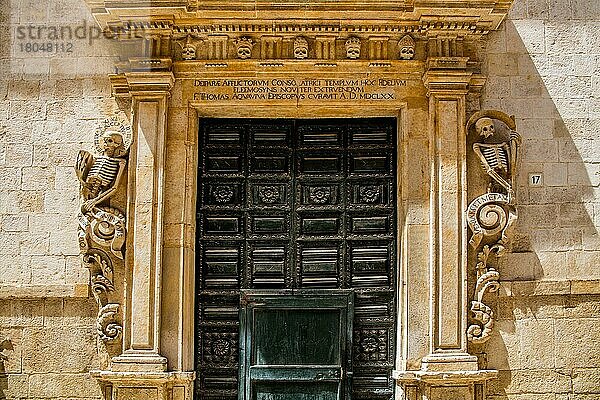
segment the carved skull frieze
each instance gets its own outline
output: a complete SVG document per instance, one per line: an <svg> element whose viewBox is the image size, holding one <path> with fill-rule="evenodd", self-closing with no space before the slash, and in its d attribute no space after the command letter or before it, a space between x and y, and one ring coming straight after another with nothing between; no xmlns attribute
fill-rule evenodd
<svg viewBox="0 0 600 400"><path fill-rule="evenodd" d="M192 44L192 39L191 35L188 35L185 44L181 45L182 49L181 55L183 60L192 60L196 59L196 52L197 48L195 44L193 42Z"/></svg>
<svg viewBox="0 0 600 400"><path fill-rule="evenodd" d="M294 58L299 59L304 59L308 57L308 44L307 40L303 37L299 37L295 39L294 44Z"/></svg>
<svg viewBox="0 0 600 400"><path fill-rule="evenodd" d="M242 37L236 41L237 50L237 54L238 58L243 59L247 59L251 58L251 55L253 46L253 42L251 38L247 37Z"/></svg>
<svg viewBox="0 0 600 400"><path fill-rule="evenodd" d="M415 52L415 44L413 39L408 35L406 35L399 41L398 46L400 49L399 58L402 60L410 60L414 58Z"/></svg>
<svg viewBox="0 0 600 400"><path fill-rule="evenodd" d="M351 37L345 42L346 54L348 59L358 59L360 56L360 50L361 46L360 39L356 37Z"/></svg>

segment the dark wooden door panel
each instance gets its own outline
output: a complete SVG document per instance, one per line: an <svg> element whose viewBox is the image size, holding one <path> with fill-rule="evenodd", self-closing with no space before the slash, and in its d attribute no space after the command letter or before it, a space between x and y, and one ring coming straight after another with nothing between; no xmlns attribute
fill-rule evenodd
<svg viewBox="0 0 600 400"><path fill-rule="evenodd" d="M393 384L391 378L395 347L395 298L397 250L396 197L396 124L394 119L370 118L366 119L278 120L258 119L204 119L200 121L197 236L197 368L196 398L201 399L238 400L240 340L240 290L253 289L286 290L328 290L351 289L354 294L353 340L350 352L354 366L352 397L356 399L391 399ZM333 399L339 397L335 384L327 380L327 374L314 373L321 381L305 385L292 384L278 385L261 381L248 396L258 399ZM298 329L278 331L281 350L315 339L307 331L299 338L304 325L327 331L327 311L323 314L305 315ZM267 350L265 357L279 354L281 362L294 361L298 355L276 353L269 355ZM306 346L297 348L299 354L310 357L310 348ZM279 321L286 320L286 315L276 313L267 317Z"/></svg>

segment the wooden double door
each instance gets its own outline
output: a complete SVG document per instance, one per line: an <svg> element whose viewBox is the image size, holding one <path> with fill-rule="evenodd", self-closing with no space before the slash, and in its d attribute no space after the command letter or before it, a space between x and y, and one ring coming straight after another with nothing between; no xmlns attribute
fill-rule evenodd
<svg viewBox="0 0 600 400"><path fill-rule="evenodd" d="M392 372L395 348L395 303L397 244L396 207L396 120L387 118L298 120L276 119L205 119L200 122L197 233L196 399L286 400L391 399L393 392Z"/></svg>

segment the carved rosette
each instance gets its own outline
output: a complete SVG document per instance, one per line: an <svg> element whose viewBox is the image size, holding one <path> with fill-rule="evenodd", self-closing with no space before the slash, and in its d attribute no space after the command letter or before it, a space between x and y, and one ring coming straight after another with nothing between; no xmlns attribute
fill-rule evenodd
<svg viewBox="0 0 600 400"><path fill-rule="evenodd" d="M83 150L79 152L75 168L80 184L81 206L78 216L78 238L83 265L89 269L92 291L99 308L96 325L99 338L105 343L115 342L120 338L122 327L119 321L119 305L115 298L114 268L116 264L123 268L123 255L126 236L126 221L124 213L118 208L107 205L108 201L113 197L124 174L127 152L131 139L130 128L115 118L105 120L96 133L95 138L96 148L99 154L95 156Z"/></svg>
<svg viewBox="0 0 600 400"><path fill-rule="evenodd" d="M517 212L514 202L514 187L517 165L518 148L520 144L520 135L516 132L515 119L499 111L486 110L476 113L468 120L467 133L474 127L478 138L473 145L473 151L479 158L482 168L488 175L489 180L487 193L481 195L472 200L467 209L466 215L468 225L472 233L469 243L476 250L477 258L474 297L471 303L472 322L467 329L467 339L475 344L485 343L490 337L494 324L494 315L492 309L484 303L484 296L499 289L499 273L492 263L504 254L511 240L511 229L517 219Z"/></svg>

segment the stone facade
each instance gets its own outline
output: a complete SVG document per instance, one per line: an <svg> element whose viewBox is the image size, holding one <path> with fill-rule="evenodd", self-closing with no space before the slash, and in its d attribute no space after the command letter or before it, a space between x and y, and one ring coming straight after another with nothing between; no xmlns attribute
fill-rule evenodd
<svg viewBox="0 0 600 400"><path fill-rule="evenodd" d="M160 313L161 299L148 297L138 308L120 286L125 278L117 275L119 302L134 312L124 319L123 347L112 348L97 338L96 322L98 309L90 291L88 270L81 264L77 239L78 183L73 166L78 150L94 151L94 134L105 119L116 115L133 124L138 146L132 150L137 170L129 170L129 188L145 186L144 176L163 156L171 162L139 204L158 204L165 210L154 214L148 223L158 228L162 261L152 261L142 248L125 256L133 275L163 274L161 290L187 295L193 291L178 268L193 261L193 211L196 116L274 116L268 102L232 107L207 98L230 92L198 90L195 78L223 79L218 71L225 58L240 79L253 75L256 67L273 79L293 74L308 77L332 67L335 59L341 66L331 79L367 70L376 78L405 80L386 94L400 100L379 108L385 113L400 112L403 126L402 152L405 162L402 196L405 222L402 239L406 244L406 281L416 293L428 294L430 282L420 273L429 260L430 179L429 148L439 163L454 155L461 143L446 142L438 147L427 120L431 112L443 119L456 109L448 100L463 102L467 116L479 109L501 110L516 117L516 127L523 140L515 193L518 214L511 251L497 260L501 286L496 294L486 295L486 304L493 310L495 322L490 339L482 344L466 343L467 296L470 301L475 281L474 252L464 247L469 284L458 288L460 300L447 293L436 297L443 307L457 300L466 307L460 319L435 319L433 332L429 330L428 296L405 298L411 313L403 318L399 331L408 344L398 352L397 383L405 382L406 398L413 400L424 387L412 383L436 379L437 358L424 358L433 373L413 376L405 371L421 372L423 358L432 352L431 335L459 326L456 350L478 356L478 367L463 352L465 369L444 371L446 383L459 385L452 398L481 398L482 387L469 384L487 381L488 399L541 400L592 399L600 397L600 274L596 268L600 247L597 230L600 226L598 165L600 148L593 134L600 121L594 106L598 103L600 58L600 8L596 0L515 0L507 20L470 49L481 64L481 74L461 83L479 89L485 77L482 93L464 97L435 82L447 83L448 71L421 79L427 49L423 36L414 44L414 60L405 60L400 73L384 70L405 53L385 54L381 35L332 41L330 35L304 33L309 48L304 56L304 42L264 36L259 45L241 36L232 46L223 47L223 32L182 32L174 54L176 61L194 58L208 60L201 67L183 63L174 66L175 76L163 72L146 81L144 72L112 76L115 62L123 72L132 66L117 62L120 47L103 36L89 44L89 36L74 41L73 52L50 56L22 47L35 40L19 39L19 28L30 25L81 26L97 26L87 6L79 0L54 1L41 10L31 2L6 2L0 6L0 19L9 23L1 28L11 40L0 44L0 278L0 398L58 399L141 398L167 393L174 398L189 398L189 378L195 361L184 345L194 343L192 313L174 300L162 300L171 313ZM452 194L458 209L485 191L487 182L468 141L465 199ZM349 106L318 110L319 116L370 116L382 113L367 100ZM142 347L127 318L142 321L151 333ZM127 189L123 181L111 204L127 208ZM452 389L432 383L431 398L448 399ZM308 115L291 104L279 114L294 117ZM144 138L163 153L140 146L142 130L149 135ZM143 229L129 224L128 241L143 233ZM305 99L304 110L315 109L323 99ZM459 240L459 227L441 240ZM273 61L283 58L296 59L300 64L291 65ZM446 134L454 121L449 116L440 134ZM382 12L399 5L381 1ZM129 208L130 216L143 214L143 208ZM404 33L392 37L405 48ZM168 133L161 126L161 116L168 120ZM150 138L168 138L159 144ZM175 267L159 269L161 262ZM98 1L89 4L97 13ZM314 15L328 11L317 7Z"/></svg>

